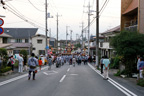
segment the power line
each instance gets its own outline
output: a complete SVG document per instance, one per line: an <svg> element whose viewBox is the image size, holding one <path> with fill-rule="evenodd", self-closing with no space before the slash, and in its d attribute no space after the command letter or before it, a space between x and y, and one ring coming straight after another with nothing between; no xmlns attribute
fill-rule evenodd
<svg viewBox="0 0 144 96"><path fill-rule="evenodd" d="M31 5L36 9L41 12L46 12L44 11L39 9L29 0L28 0Z"/></svg>

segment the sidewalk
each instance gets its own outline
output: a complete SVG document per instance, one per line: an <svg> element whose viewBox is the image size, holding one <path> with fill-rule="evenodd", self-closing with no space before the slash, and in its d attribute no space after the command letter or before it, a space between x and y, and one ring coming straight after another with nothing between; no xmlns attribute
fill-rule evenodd
<svg viewBox="0 0 144 96"><path fill-rule="evenodd" d="M120 84L126 87L137 94L143 94L144 94L144 87L142 87L138 85L137 84L136 80L138 79L136 78L123 78L118 76L114 76L114 75L117 71L117 69L110 69L109 72L109 77L111 78ZM138 95L138 96L139 96L140 95Z"/></svg>

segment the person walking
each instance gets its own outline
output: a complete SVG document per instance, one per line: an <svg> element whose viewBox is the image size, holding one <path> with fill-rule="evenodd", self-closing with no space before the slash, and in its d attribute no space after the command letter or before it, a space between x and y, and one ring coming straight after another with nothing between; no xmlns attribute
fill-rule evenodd
<svg viewBox="0 0 144 96"><path fill-rule="evenodd" d="M38 60L34 57L36 55L33 53L32 52L31 56L28 61L29 68L29 72L28 79L29 81L31 77L31 72L33 72L33 80L35 80L35 73L37 72L35 72L37 69L38 64Z"/></svg>
<svg viewBox="0 0 144 96"><path fill-rule="evenodd" d="M104 58L102 62L103 64L104 76L104 80L108 80L108 73L110 61L107 56L104 56Z"/></svg>
<svg viewBox="0 0 144 96"><path fill-rule="evenodd" d="M49 55L47 62L48 60L48 70L51 70L52 62L52 57Z"/></svg>
<svg viewBox="0 0 144 96"><path fill-rule="evenodd" d="M74 68L76 63L76 58L74 56L72 60L73 66Z"/></svg>
<svg viewBox="0 0 144 96"><path fill-rule="evenodd" d="M100 61L101 69L101 74L103 74L103 64L104 66L103 61L104 56L103 55Z"/></svg>
<svg viewBox="0 0 144 96"><path fill-rule="evenodd" d="M13 57L13 54L10 59L12 71L14 71L14 67L15 61Z"/></svg>
<svg viewBox="0 0 144 96"><path fill-rule="evenodd" d="M138 54L137 59L137 69L138 73L137 76L137 80L139 80L140 76L139 64L140 62L140 56Z"/></svg>
<svg viewBox="0 0 144 96"><path fill-rule="evenodd" d="M143 73L144 69L143 71L144 65L144 58L142 57L141 56L140 61L138 65L139 73L139 77L142 78L144 77L142 73Z"/></svg>
<svg viewBox="0 0 144 96"><path fill-rule="evenodd" d="M39 68L41 71L42 62L41 57L38 62L39 62Z"/></svg>
<svg viewBox="0 0 144 96"><path fill-rule="evenodd" d="M24 57L24 71L27 71L27 57Z"/></svg>
<svg viewBox="0 0 144 96"><path fill-rule="evenodd" d="M21 73L23 72L23 69L24 61L21 53L20 56L18 59L19 65L18 72Z"/></svg>

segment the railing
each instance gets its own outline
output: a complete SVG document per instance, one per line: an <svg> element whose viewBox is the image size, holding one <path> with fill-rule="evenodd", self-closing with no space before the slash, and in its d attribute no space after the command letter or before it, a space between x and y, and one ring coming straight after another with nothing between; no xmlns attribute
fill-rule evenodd
<svg viewBox="0 0 144 96"><path fill-rule="evenodd" d="M138 25L132 25L134 26L125 27L124 29L127 31L132 31L130 32L137 31L137 29Z"/></svg>

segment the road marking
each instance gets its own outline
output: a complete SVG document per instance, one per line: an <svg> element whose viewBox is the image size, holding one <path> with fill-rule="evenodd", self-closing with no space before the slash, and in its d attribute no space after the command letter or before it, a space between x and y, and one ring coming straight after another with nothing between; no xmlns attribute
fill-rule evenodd
<svg viewBox="0 0 144 96"><path fill-rule="evenodd" d="M68 68L67 72L71 71L70 70L70 68Z"/></svg>
<svg viewBox="0 0 144 96"><path fill-rule="evenodd" d="M77 74L69 74L72 75L79 75Z"/></svg>
<svg viewBox="0 0 144 96"><path fill-rule="evenodd" d="M18 76L13 78L5 81L0 82L0 86L3 86L4 85L12 82L23 78L28 76L28 73L25 74L20 76ZM48 67L44 67L44 68L41 69L43 70L47 68ZM38 71L39 71L39 70L38 69Z"/></svg>
<svg viewBox="0 0 144 96"><path fill-rule="evenodd" d="M48 73L44 72L43 73L43 74L48 75L50 75Z"/></svg>
<svg viewBox="0 0 144 96"><path fill-rule="evenodd" d="M59 82L63 82L64 78L65 80L66 75L64 75Z"/></svg>
<svg viewBox="0 0 144 96"><path fill-rule="evenodd" d="M115 81L113 79L109 78L108 82L109 82L117 88L127 96L138 96L126 88ZM101 76L103 77L103 76L100 72L100 71L96 69L90 64L88 64L90 67L91 68Z"/></svg>

